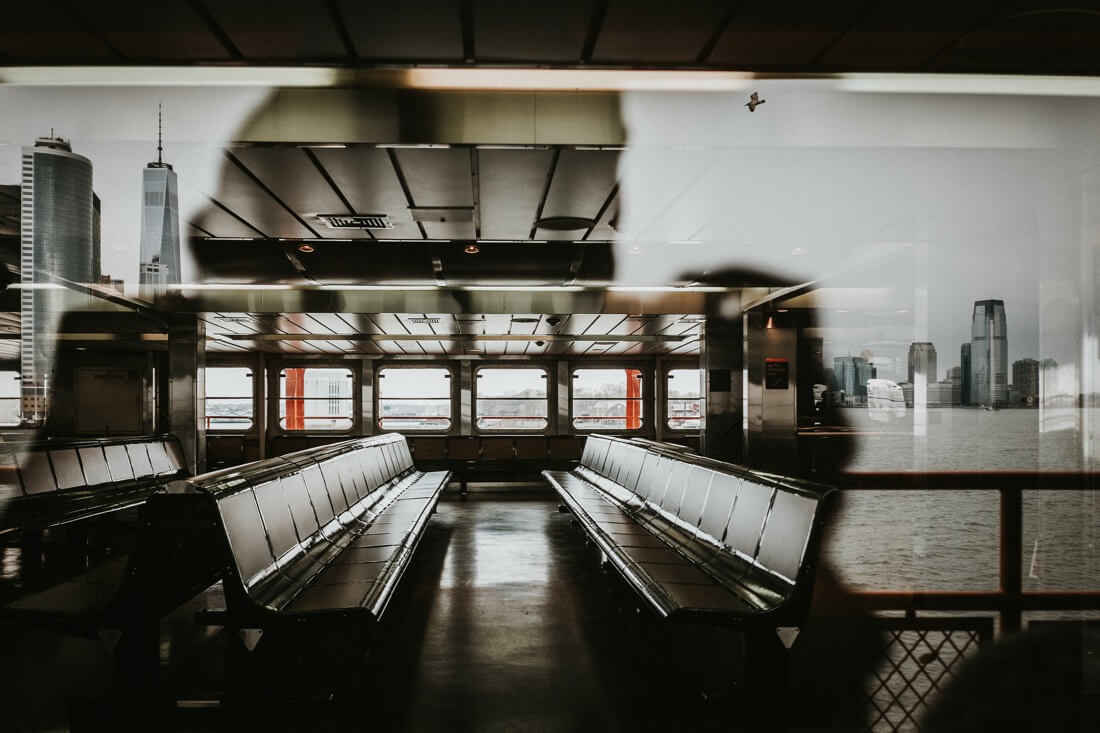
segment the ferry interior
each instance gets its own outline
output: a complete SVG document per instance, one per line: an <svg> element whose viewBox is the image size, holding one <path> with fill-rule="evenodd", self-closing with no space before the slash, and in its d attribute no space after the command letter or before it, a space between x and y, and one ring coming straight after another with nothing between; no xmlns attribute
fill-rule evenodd
<svg viewBox="0 0 1100 733"><path fill-rule="evenodd" d="M1100 377L1100 10L1039 2L885 3L411 1L393 6L334 0L135 2L5 5L0 44L0 730L512 730L935 731L1100 729L1100 512L1096 495Z"/></svg>

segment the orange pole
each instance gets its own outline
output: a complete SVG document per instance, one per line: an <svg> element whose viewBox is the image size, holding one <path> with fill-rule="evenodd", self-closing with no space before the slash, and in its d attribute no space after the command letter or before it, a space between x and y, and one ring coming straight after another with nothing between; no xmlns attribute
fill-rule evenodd
<svg viewBox="0 0 1100 733"><path fill-rule="evenodd" d="M638 429L641 425L640 414L641 405L640 401L641 393L641 381L638 370L626 369L627 388L626 393L627 398L626 407L626 428L630 430Z"/></svg>
<svg viewBox="0 0 1100 733"><path fill-rule="evenodd" d="M286 409L286 430L304 430L304 390L304 368L292 368L287 370L286 396L287 400Z"/></svg>

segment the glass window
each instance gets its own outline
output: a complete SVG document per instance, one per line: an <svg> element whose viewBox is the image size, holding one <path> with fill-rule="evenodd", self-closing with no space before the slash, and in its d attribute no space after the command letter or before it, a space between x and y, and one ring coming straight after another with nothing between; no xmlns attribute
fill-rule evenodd
<svg viewBox="0 0 1100 733"><path fill-rule="evenodd" d="M0 426L6 427L21 425L21 384L19 371L0 371Z"/></svg>
<svg viewBox="0 0 1100 733"><path fill-rule="evenodd" d="M353 376L351 370L346 368L310 367L284 368L280 373L280 426L287 431L312 430L349 430L353 424Z"/></svg>
<svg viewBox="0 0 1100 733"><path fill-rule="evenodd" d="M638 430L641 426L643 405L642 398L642 372L637 369L602 369L578 369L574 371L572 402L573 428L581 430Z"/></svg>
<svg viewBox="0 0 1100 733"><path fill-rule="evenodd" d="M449 429L452 423L451 388L451 372L444 368L382 368L379 373L378 387L379 403L379 427L385 430L412 431L441 431Z"/></svg>
<svg viewBox="0 0 1100 733"><path fill-rule="evenodd" d="M701 419L703 402L702 389L702 369L673 369L668 371L667 401L667 426L674 430L697 430L701 428Z"/></svg>
<svg viewBox="0 0 1100 733"><path fill-rule="evenodd" d="M206 429L215 431L220 430L241 431L250 429L253 425L254 391L252 370L245 367L207 367L205 371L206 389L205 412Z"/></svg>
<svg viewBox="0 0 1100 733"><path fill-rule="evenodd" d="M476 396L476 427L485 430L541 430L547 426L548 394L546 373L543 369L531 368L522 369L492 368L482 368L477 370Z"/></svg>

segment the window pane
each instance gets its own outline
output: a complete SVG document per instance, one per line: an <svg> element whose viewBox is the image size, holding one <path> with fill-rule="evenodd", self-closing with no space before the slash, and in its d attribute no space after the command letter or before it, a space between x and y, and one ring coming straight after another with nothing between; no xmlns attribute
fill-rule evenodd
<svg viewBox="0 0 1100 733"><path fill-rule="evenodd" d="M444 431L451 427L451 386L450 371L442 368L385 368L379 371L378 387L379 401L379 427L386 430L413 431Z"/></svg>
<svg viewBox="0 0 1100 733"><path fill-rule="evenodd" d="M579 369L574 372L573 385L573 428L585 430L611 429L616 430L635 430L640 428L643 408L641 371L636 369Z"/></svg>
<svg viewBox="0 0 1100 733"><path fill-rule="evenodd" d="M208 367L205 371L206 387L205 416L207 430L249 430L253 424L253 381L251 369L244 367Z"/></svg>
<svg viewBox="0 0 1100 733"><path fill-rule="evenodd" d="M541 369L498 369L486 368L477 370L477 401L476 406L477 428L487 430L539 430L547 426L547 380L545 371Z"/></svg>
<svg viewBox="0 0 1100 733"><path fill-rule="evenodd" d="M20 387L21 383L19 372L13 371L0 371L0 426L18 426L21 421L21 394Z"/></svg>
<svg viewBox="0 0 1100 733"><path fill-rule="evenodd" d="M667 403L667 424L670 429L679 430L701 429L702 399L702 371L697 369L673 369L668 372Z"/></svg>
<svg viewBox="0 0 1100 733"><path fill-rule="evenodd" d="M353 382L351 370L344 368L310 368L284 368L280 374L280 426L287 430L346 430L352 427L353 400L352 396Z"/></svg>

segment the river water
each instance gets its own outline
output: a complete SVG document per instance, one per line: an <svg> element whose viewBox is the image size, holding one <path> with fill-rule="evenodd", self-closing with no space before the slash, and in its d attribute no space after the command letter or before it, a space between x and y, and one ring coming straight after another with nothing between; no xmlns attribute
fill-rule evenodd
<svg viewBox="0 0 1100 733"><path fill-rule="evenodd" d="M848 492L841 514L826 543L825 553L849 583L858 588L890 590L990 590L999 587L999 494L995 491L917 491ZM1083 470L1089 462L1082 455L1081 411L1060 412L1016 409L992 411L970 408L928 409L923 420L910 411L886 421L861 409L844 410L846 420L859 430L850 471L912 471ZM1100 589L1100 503L1094 491L1037 491L1024 493L1023 579L1025 590L1071 590Z"/></svg>

